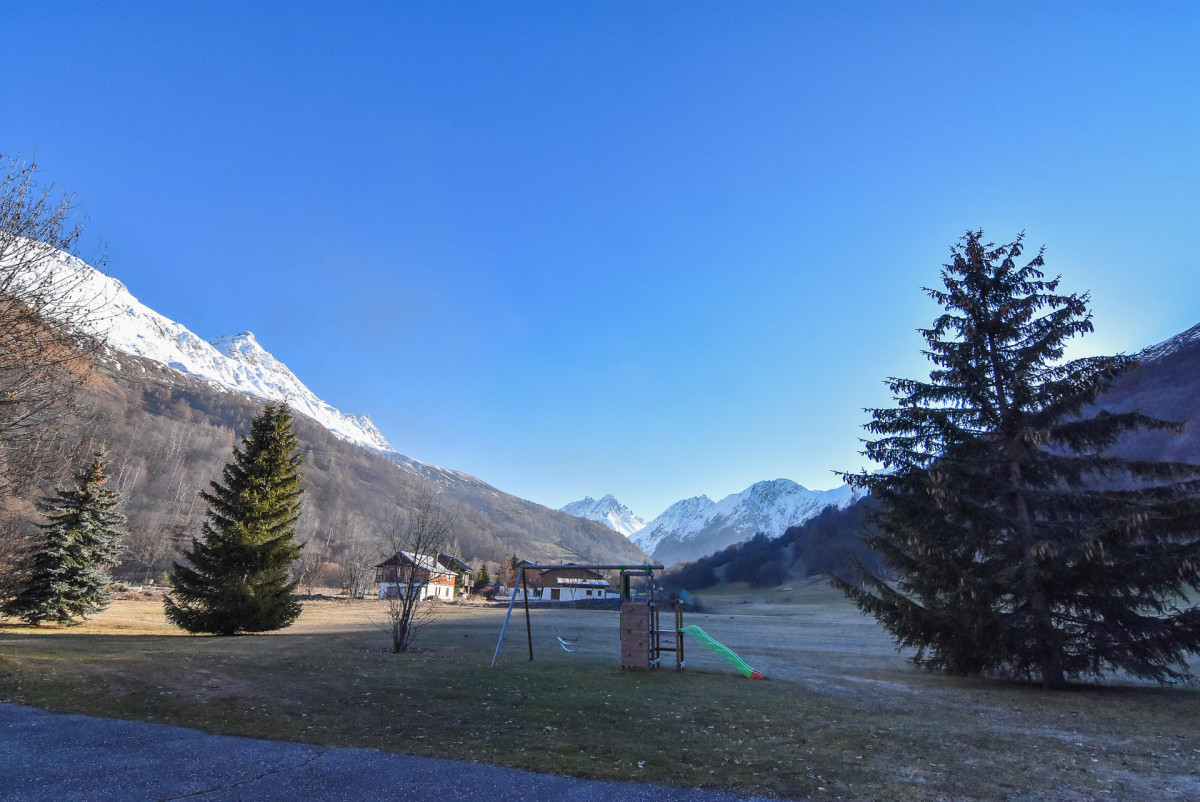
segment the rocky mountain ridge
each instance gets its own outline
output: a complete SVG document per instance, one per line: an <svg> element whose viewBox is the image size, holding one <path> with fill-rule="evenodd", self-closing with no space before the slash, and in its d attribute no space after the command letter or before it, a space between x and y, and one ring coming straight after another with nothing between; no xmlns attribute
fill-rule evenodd
<svg viewBox="0 0 1200 802"><path fill-rule="evenodd" d="M610 493L597 500L589 496L561 507L559 511L598 522L619 533L628 536L645 527L645 521L633 513L628 507L621 503Z"/></svg>

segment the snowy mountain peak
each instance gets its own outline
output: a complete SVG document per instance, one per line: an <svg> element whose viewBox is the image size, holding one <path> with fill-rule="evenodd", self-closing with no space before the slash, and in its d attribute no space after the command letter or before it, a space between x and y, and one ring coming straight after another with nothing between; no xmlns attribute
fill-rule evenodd
<svg viewBox="0 0 1200 802"><path fill-rule="evenodd" d="M801 485L788 479L781 478L773 480L768 480L755 483L741 494L764 503L772 502L784 496L801 492L811 492Z"/></svg>
<svg viewBox="0 0 1200 802"><path fill-rule="evenodd" d="M749 538L760 532L776 538L787 529L813 517L829 506L845 507L859 498L856 493L846 485L829 491L811 491L787 478L756 482L745 490L714 502L704 495L675 503L631 538L642 549L664 563L696 558Z"/></svg>
<svg viewBox="0 0 1200 802"><path fill-rule="evenodd" d="M228 356L240 355L243 359L251 360L262 355L269 356L256 339L253 332L247 331L232 335L227 335L208 341L217 349Z"/></svg>
<svg viewBox="0 0 1200 802"><path fill-rule="evenodd" d="M671 505L660 517L692 517L696 515L705 513L713 508L715 504L708 496L702 495L682 500Z"/></svg>
<svg viewBox="0 0 1200 802"><path fill-rule="evenodd" d="M607 494L598 501L589 496L560 508L562 512L598 522L617 532L628 536L638 531L645 526L645 522L627 507L619 502L612 494Z"/></svg>
<svg viewBox="0 0 1200 802"><path fill-rule="evenodd" d="M290 369L261 347L252 333L244 332L207 342L183 326L163 316L138 301L123 284L70 255L58 251L44 266L55 275L55 285L64 289L57 301L63 310L87 309L83 332L103 342L112 351L152 360L186 375L195 376L221 388L267 400L287 403L292 409L311 418L338 437L384 453L395 451L367 416L346 415L318 397L294 375Z"/></svg>

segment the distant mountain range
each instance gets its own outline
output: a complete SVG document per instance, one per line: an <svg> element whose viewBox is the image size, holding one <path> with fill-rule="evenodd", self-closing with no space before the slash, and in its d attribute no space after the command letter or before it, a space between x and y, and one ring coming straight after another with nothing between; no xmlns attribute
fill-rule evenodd
<svg viewBox="0 0 1200 802"><path fill-rule="evenodd" d="M566 512L603 523L616 531L628 533L632 541L653 558L665 564L695 559L762 533L774 538L788 529L817 515L828 507L843 508L857 500L858 495L846 485L827 491L812 491L788 479L757 482L740 493L731 494L717 503L704 495L679 501L650 522L633 529L632 523L642 521L610 494L597 502L589 497L561 508Z"/></svg>
<svg viewBox="0 0 1200 802"><path fill-rule="evenodd" d="M204 474L210 467L184 458L172 471L175 481L172 499L152 499L165 455L201 451L212 461L212 445L232 431L245 431L255 405L225 398L226 393L256 401L281 401L298 413L297 426L308 454L309 526L330 541L331 556L348 547L337 538L372 539L387 523L388 507L413 497L419 480L431 481L443 492L445 505L458 519L454 539L463 558L498 561L508 553L535 560L567 559L590 562L637 561L645 558L636 545L606 527L506 494L474 476L420 461L397 452L366 415L347 415L316 396L290 369L264 349L249 331L208 341L139 302L123 284L70 255L59 253L47 267L59 278L54 285L69 288L58 301L62 309L87 309L79 329L105 345L102 373L110 380L94 383L97 404L113 407L113 422L94 435L107 441L114 460L130 465L131 477L141 475L131 507L145 518L145 529L163 528L185 496L190 482L181 477ZM159 423L137 422L144 415L165 419ZM193 493L214 477L196 478ZM332 435L335 443L317 433L309 423ZM178 530L171 535L177 539L191 536ZM169 443L154 442L154 437L168 437ZM169 558L159 555L154 566Z"/></svg>
<svg viewBox="0 0 1200 802"><path fill-rule="evenodd" d="M828 491L811 491L786 479L758 483L717 503L703 495L677 502L647 524L610 494L597 501L589 497L561 508L565 512L599 522L623 534L658 561L666 563L695 560L762 533L775 538L830 508L845 509L860 498L847 485ZM1114 383L1113 387L1093 405L1092 411L1103 409L1115 412L1138 410L1160 418L1186 423L1183 434L1147 430L1125 437L1115 451L1129 457L1173 460L1200 463L1200 324L1138 353L1139 365Z"/></svg>
<svg viewBox="0 0 1200 802"><path fill-rule="evenodd" d="M170 454L177 454L181 428L192 427L193 443L206 442L210 451L232 431L243 431L254 406L221 399L222 392L246 399L282 401L342 443L310 446L310 475L314 518L331 533L344 525L360 533L380 525L387 503L411 497L418 476L443 489L460 522L456 537L464 557L496 560L511 552L527 558L607 562L642 560L644 551L665 564L695 559L762 533L774 537L832 507L842 510L858 498L848 487L814 492L786 479L761 482L715 503L705 495L679 501L647 524L611 495L574 502L558 512L509 495L468 474L422 462L397 452L367 416L345 414L319 398L247 331L207 341L140 303L122 284L75 258L62 253L51 268L69 276L70 293L62 303L92 309L85 332L106 343L109 355L104 370L113 383L97 390L110 403L125 405L125 419L101 434L128 469L121 482L138 481L138 470L144 470L139 493L149 494ZM1116 411L1135 409L1188 424L1183 435L1150 432L1123 440L1118 450L1130 456L1200 462L1200 324L1139 354L1143 364L1120 379L1094 407ZM154 499L138 498L147 519L142 529L170 529L166 519L178 520L187 485L181 468L171 471L173 498L154 507ZM138 415L165 416L157 427L136 422ZM306 424L299 427L312 444L322 438ZM146 433L156 431L171 443L155 443ZM129 443L113 441L128 426ZM198 478L208 467L198 465L191 468ZM186 536L181 528L170 536Z"/></svg>

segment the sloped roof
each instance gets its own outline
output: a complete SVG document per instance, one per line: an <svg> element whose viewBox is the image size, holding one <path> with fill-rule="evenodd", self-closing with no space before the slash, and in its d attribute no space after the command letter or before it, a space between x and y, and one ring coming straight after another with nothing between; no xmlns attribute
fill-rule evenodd
<svg viewBox="0 0 1200 802"><path fill-rule="evenodd" d="M601 573L576 565L567 564L539 571L539 574L546 586L604 589L611 588L610 584Z"/></svg>
<svg viewBox="0 0 1200 802"><path fill-rule="evenodd" d="M442 567L439 563L436 555L420 555L406 551L401 551L393 555L386 560L376 565L377 568L402 564L407 564L427 571L431 574L450 575L454 573Z"/></svg>
<svg viewBox="0 0 1200 802"><path fill-rule="evenodd" d="M437 561L444 567L452 571L472 575L474 574L473 569L462 560L452 555L440 552L437 556Z"/></svg>

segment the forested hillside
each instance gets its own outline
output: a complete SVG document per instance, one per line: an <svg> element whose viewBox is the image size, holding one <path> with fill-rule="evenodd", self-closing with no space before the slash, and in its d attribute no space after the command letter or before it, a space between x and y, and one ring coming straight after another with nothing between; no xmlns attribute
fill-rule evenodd
<svg viewBox="0 0 1200 802"><path fill-rule="evenodd" d="M664 583L672 591L683 589L691 591L713 586L719 582L745 582L754 587L774 587L793 578L818 575L845 576L852 571L856 560L873 569L878 568L878 557L861 543L861 533L871 501L865 499L845 508L829 507L817 516L789 529L779 537L772 539L763 534L695 561L679 564L665 573Z"/></svg>
<svg viewBox="0 0 1200 802"><path fill-rule="evenodd" d="M1185 432L1177 435L1166 432L1144 432L1132 437L1128 436L1121 441L1118 450L1123 456L1200 463L1200 324L1164 343L1149 349L1141 355L1142 362L1130 372L1120 377L1094 407L1112 412L1139 411L1159 418L1185 423Z"/></svg>
<svg viewBox="0 0 1200 802"><path fill-rule="evenodd" d="M495 563L510 553L529 560L639 561L645 556L625 538L603 526L508 495L474 478L448 471L427 470L423 472L339 439L302 415L295 418L306 459L304 509L299 538L308 542L308 559L324 563L328 581L378 561L382 536L396 510L410 503L422 481L434 483L441 504L457 521L448 549L474 565L484 560ZM197 534L206 509L196 493L218 477L239 432L244 432L262 405L245 395L220 391L149 361L123 356L118 370L116 364L103 365L84 393L83 452L102 444L109 450L114 487L121 493L129 523L123 562L115 574L135 579L159 576L178 556L178 548ZM57 444L67 454L68 442Z"/></svg>

